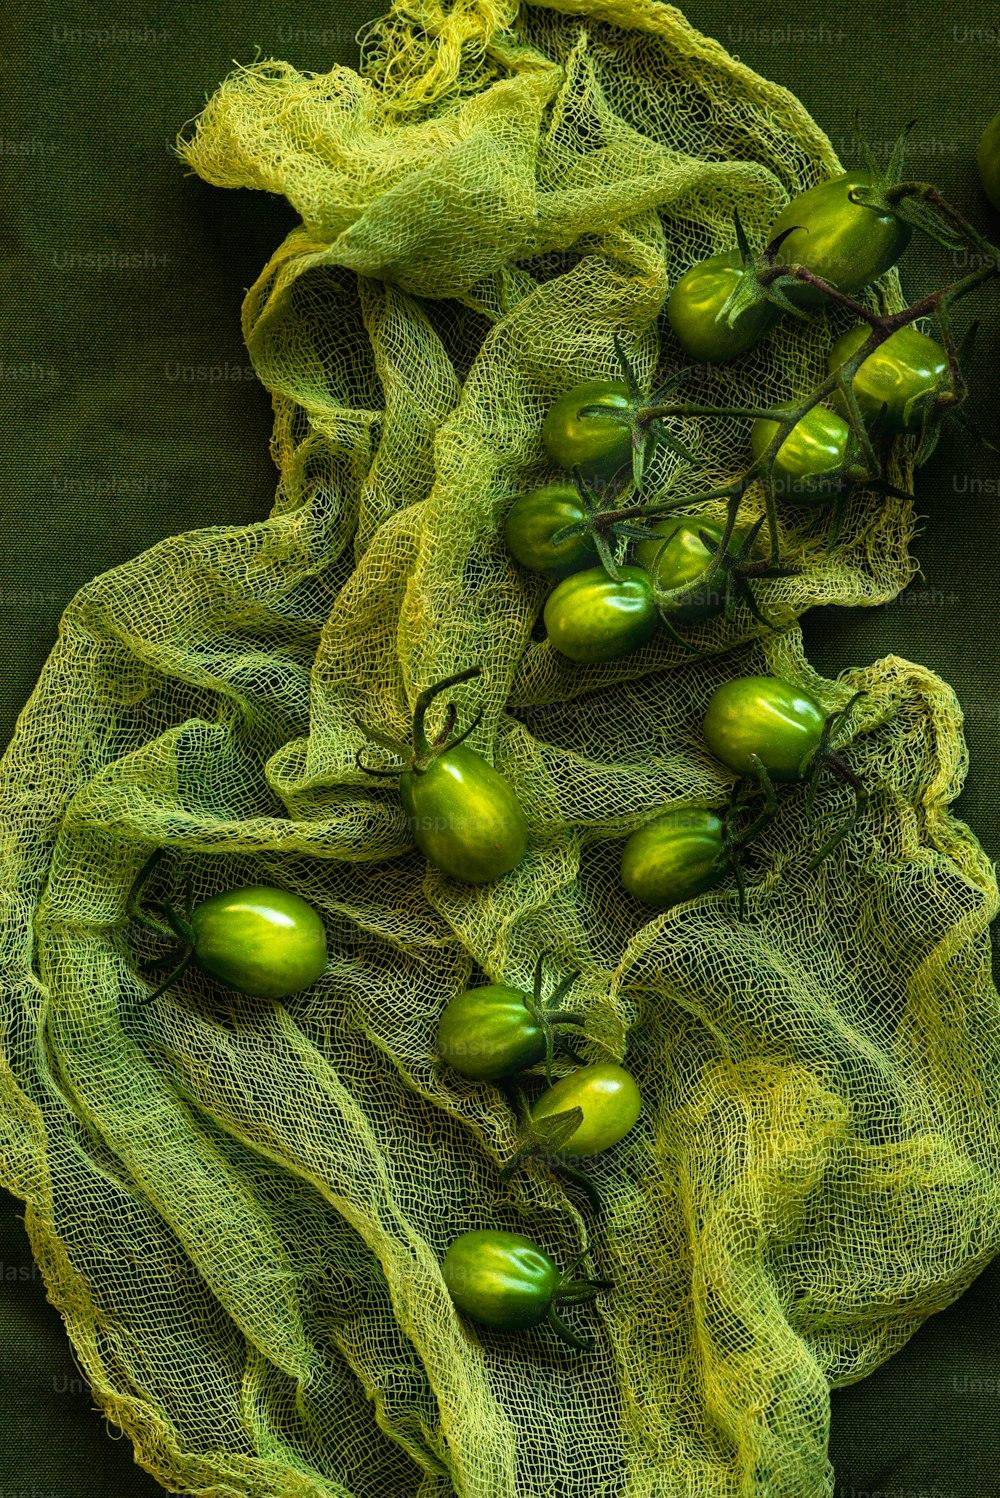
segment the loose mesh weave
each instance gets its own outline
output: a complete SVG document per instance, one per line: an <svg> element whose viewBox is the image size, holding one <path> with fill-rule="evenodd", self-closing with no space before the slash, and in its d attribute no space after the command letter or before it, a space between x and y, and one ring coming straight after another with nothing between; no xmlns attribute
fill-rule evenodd
<svg viewBox="0 0 1000 1498"><path fill-rule="evenodd" d="M538 428L548 401L580 379L614 372L612 333L621 333L649 382L680 365L661 307L679 272L732 239L735 208L757 246L786 198L839 166L829 143L798 103L651 0L512 7L412 0L367 37L365 71L309 76L273 60L237 70L210 100L182 148L186 163L214 183L285 193L302 218L245 298L245 336L257 372L274 396L278 497L267 520L175 535L79 592L3 763L6 995L0 1117L4 1183L25 1200L33 1247L98 1403L166 1487L214 1495L350 1498L806 1498L829 1494L828 1388L863 1377L956 1296L1000 1247L1000 1028L986 931L998 894L985 853L949 809L967 765L953 692L928 670L893 656L825 682L806 663L795 617L813 603L874 604L895 596L912 576L910 506L858 491L838 550L826 553L824 512L785 511L784 550L803 570L765 594L778 632L740 620L702 626L694 658L665 636L622 662L585 667L558 659L534 627L546 586L510 563L501 536L510 499L547 474ZM628 900L616 879L623 838L657 807L724 804L731 780L703 749L700 718L716 683L743 672L776 672L803 684L832 709L865 688L848 754L873 791L859 830L812 876L804 866L828 828L807 822L795 787L752 857L748 920L726 887L653 917ZM526 987L539 951L552 981L576 968L591 1058L625 1057L646 1100L639 1125L593 1169L608 1206L602 1221L538 1166L499 1187L499 1165L516 1147L514 1116L498 1090L455 1077L435 1059L435 1024L445 1000L484 974ZM395 789L356 770L357 715L400 734L421 688L478 660L483 678L457 689L464 713L486 710L472 741L514 783L531 823L528 857L494 886L462 887L431 869L409 843ZM325 977L283 1005L240 999L194 972L151 1005L134 966L146 949L123 918L128 885L155 845L167 847L150 898L262 881L293 888L324 913L332 957ZM490 1224L530 1234L565 1268L581 1252L616 1288L572 1315L599 1340L593 1356L570 1352L545 1329L512 1337L478 1331L454 1315L437 1264L455 1234ZM760 349L695 386L699 398L784 399L813 385L837 321L783 322ZM709 487L747 463L745 421L679 422L701 471L661 463L653 489Z"/></svg>

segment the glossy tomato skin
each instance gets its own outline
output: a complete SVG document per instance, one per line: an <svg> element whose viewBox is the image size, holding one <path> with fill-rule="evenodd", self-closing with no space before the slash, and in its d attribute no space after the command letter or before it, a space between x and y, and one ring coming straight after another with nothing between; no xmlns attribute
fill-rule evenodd
<svg viewBox="0 0 1000 1498"><path fill-rule="evenodd" d="M203 900L191 913L190 922L194 932L194 960L204 972L227 987L252 997L283 999L311 985L324 971L328 960L326 932L319 914L304 900L290 892L267 886L250 886L222 892Z"/></svg>
<svg viewBox="0 0 1000 1498"><path fill-rule="evenodd" d="M512 787L482 756L464 744L438 754L423 772L407 769L400 776L400 797L407 816L407 825L419 847L433 864L459 881L476 884L494 881L517 865L526 853L528 832L525 816Z"/></svg>
<svg viewBox="0 0 1000 1498"><path fill-rule="evenodd" d="M464 1232L451 1243L442 1262L441 1271L453 1303L462 1314L481 1325L498 1330L520 1330L532 1327L545 1320L560 1282L560 1276L551 1259L531 1239L498 1228Z"/></svg>
<svg viewBox="0 0 1000 1498"><path fill-rule="evenodd" d="M870 174L860 170L823 181L793 198L774 222L769 233L769 242L786 230L792 230L777 253L782 264L801 264L848 295L861 289L890 269L905 251L912 229L894 216L850 201L848 194L853 188L871 188ZM803 307L817 307L827 300L821 292L803 283L789 283L783 288L789 300Z"/></svg>
<svg viewBox="0 0 1000 1498"><path fill-rule="evenodd" d="M713 255L694 265L680 277L670 294L667 303L668 320L684 351L695 361L709 363L726 362L739 356L760 341L781 316L781 310L772 302L764 300L741 313L731 328L721 314L725 304L748 272L737 248Z"/></svg>
<svg viewBox="0 0 1000 1498"><path fill-rule="evenodd" d="M754 778L757 772L749 756L757 754L772 780L790 782L801 780L808 761L820 744L826 715L820 705L803 689L782 679L766 676L748 676L723 683L711 697L704 722L704 738L711 753L739 775Z"/></svg>
<svg viewBox="0 0 1000 1498"><path fill-rule="evenodd" d="M1000 111L987 124L980 138L977 148L977 166L984 190L994 208L1000 209Z"/></svg>
<svg viewBox="0 0 1000 1498"><path fill-rule="evenodd" d="M556 400L546 413L541 432L543 446L551 459L568 473L578 466L587 478L607 480L631 459L632 449L631 431L627 419L632 403L627 385L622 381L596 380L578 385ZM581 415L585 407L603 407L607 415Z"/></svg>
<svg viewBox="0 0 1000 1498"><path fill-rule="evenodd" d="M648 574L641 567L623 566L620 580L612 579L602 565L575 573L558 584L546 602L543 617L549 640L554 649L571 659L581 662L601 662L620 658L638 649L649 641L657 627L658 615Z"/></svg>
<svg viewBox="0 0 1000 1498"><path fill-rule="evenodd" d="M531 1116L534 1121L577 1107L582 1108L583 1120L559 1152L562 1157L575 1158L592 1156L620 1141L634 1125L641 1111L642 1101L638 1086L629 1072L615 1063L604 1062L583 1067L562 1078L540 1096L531 1107Z"/></svg>
<svg viewBox="0 0 1000 1498"><path fill-rule="evenodd" d="M528 569L560 578L598 562L598 553L591 535L581 534L553 545L552 538L559 530L584 518L583 506L575 485L569 482L553 482L516 498L508 512L505 527L505 539L508 550L517 562Z"/></svg>
<svg viewBox="0 0 1000 1498"><path fill-rule="evenodd" d="M904 326L892 334L865 359L853 376L853 387L862 415L867 419L874 418L885 403L885 425L890 430L898 432L917 432L921 428L917 413L907 416L907 405L913 399L942 387L946 382L948 364L943 348L933 339L910 326ZM845 332L834 344L829 352L829 368L832 373L863 345L871 331L865 324ZM846 403L839 390L834 397L839 411L846 415Z"/></svg>
<svg viewBox="0 0 1000 1498"><path fill-rule="evenodd" d="M696 517L668 518L653 522L653 527L659 534L659 539L641 540L636 549L636 559L661 590L674 589L696 581L713 561L713 554L699 538L702 531L720 546L725 532L722 524ZM715 581L695 587L669 610L671 619L680 622L695 622L718 615L725 606L724 581L718 576ZM738 552L743 539L742 532L733 531L727 550L733 556Z"/></svg>
<svg viewBox="0 0 1000 1498"><path fill-rule="evenodd" d="M694 808L676 808L667 811L635 831L626 842L621 862L621 881L627 891L643 904L662 910L710 889L720 881L726 872L723 818L713 811Z"/></svg>
<svg viewBox="0 0 1000 1498"><path fill-rule="evenodd" d="M806 506L828 503L844 481L849 435L848 422L836 412L816 404L796 422L779 448L773 462L772 474L775 498L791 505ZM777 423L765 418L756 418L751 430L751 448L755 459L760 456L778 428Z"/></svg>
<svg viewBox="0 0 1000 1498"><path fill-rule="evenodd" d="M542 1060L546 1054L545 1034L528 1011L524 993L501 984L490 984L468 990L453 997L442 1012L438 1028L438 1050L443 1060L462 1076L475 1080L494 1081L515 1075Z"/></svg>

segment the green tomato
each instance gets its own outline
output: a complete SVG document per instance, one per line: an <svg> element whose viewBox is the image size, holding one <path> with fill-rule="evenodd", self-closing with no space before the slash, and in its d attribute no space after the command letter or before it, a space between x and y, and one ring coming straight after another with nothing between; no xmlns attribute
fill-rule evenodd
<svg viewBox="0 0 1000 1498"><path fill-rule="evenodd" d="M272 999L283 999L309 986L324 972L328 958L324 922L310 905L293 893L263 885L228 890L209 897L194 908L189 921L194 933L193 960L206 974L233 990L251 996Z"/></svg>
<svg viewBox="0 0 1000 1498"><path fill-rule="evenodd" d="M696 581L713 560L713 554L699 537L702 531L720 546L726 529L721 523L696 517L676 518L668 517L651 523L661 539L642 540L636 548L637 561L650 575L661 590L674 589ZM724 582L718 576L715 581L693 587L683 600L670 607L670 618L679 622L703 620L721 613L725 604ZM733 531L727 550L730 555L738 553L743 540L743 533Z"/></svg>
<svg viewBox="0 0 1000 1498"><path fill-rule="evenodd" d="M996 113L989 121L983 131L977 147L977 164L979 173L987 198L994 207L1000 209L1000 113Z"/></svg>
<svg viewBox="0 0 1000 1498"><path fill-rule="evenodd" d="M562 1078L540 1096L531 1107L531 1118L535 1121L579 1107L584 1117L559 1154L573 1158L592 1156L619 1142L634 1125L640 1114L642 1102L638 1086L629 1072L617 1064L608 1062L585 1066Z"/></svg>
<svg viewBox="0 0 1000 1498"><path fill-rule="evenodd" d="M595 380L578 385L556 400L545 417L541 434L544 447L555 463L568 472L577 466L587 477L608 479L632 458L632 440L629 420L633 407L628 387L623 381ZM605 414L581 415L587 407L600 407Z"/></svg>
<svg viewBox="0 0 1000 1498"><path fill-rule="evenodd" d="M888 429L898 432L918 432L921 424L917 413L908 409L914 399L940 388L946 383L948 365L944 350L934 339L908 325L892 334L867 357L854 374L853 387L862 415L867 419L875 417L885 403L885 422ZM833 345L829 354L829 370L834 372L865 343L870 333L868 325L859 325L843 334ZM847 404L839 390L834 397L839 411L847 415Z"/></svg>
<svg viewBox="0 0 1000 1498"><path fill-rule="evenodd" d="M525 993L500 984L489 984L458 994L450 1000L441 1014L438 1029L438 1050L444 1061L460 1074L470 1079L492 1081L515 1075L542 1060L546 1053L545 1031L530 1014Z"/></svg>
<svg viewBox="0 0 1000 1498"><path fill-rule="evenodd" d="M638 649L650 640L657 627L658 615L648 574L640 567L622 566L620 580L612 579L602 565L575 573L558 584L546 601L543 618L550 642L554 649L573 660L583 662L602 662L620 658Z"/></svg>
<svg viewBox="0 0 1000 1498"><path fill-rule="evenodd" d="M727 681L717 689L710 700L704 722L704 738L711 753L740 776L756 778L758 774L750 756L757 756L773 781L797 782L805 778L808 764L820 744L826 719L823 709L805 690L784 680L767 676L750 676Z"/></svg>
<svg viewBox="0 0 1000 1498"><path fill-rule="evenodd" d="M759 342L781 316L780 307L765 299L741 313L731 328L721 314L725 304L748 272L737 248L717 254L697 263L682 275L671 292L667 304L667 314L671 327L686 353L694 360L707 363L726 362L735 358Z"/></svg>
<svg viewBox="0 0 1000 1498"><path fill-rule="evenodd" d="M441 1272L453 1302L460 1312L479 1324L498 1330L523 1330L537 1325L546 1319L555 1300L561 1277L552 1260L531 1240L518 1234L498 1229L466 1231L451 1243L442 1262Z"/></svg>
<svg viewBox="0 0 1000 1498"><path fill-rule="evenodd" d="M477 884L496 880L520 863L527 849L528 830L525 816L512 787L482 756L462 743L437 755L424 770L405 769L400 776L400 795L412 836L431 863L461 882Z"/></svg>
<svg viewBox="0 0 1000 1498"><path fill-rule="evenodd" d="M675 808L666 812L635 831L626 842L621 862L621 881L627 891L639 901L656 909L665 909L703 892L719 882L727 868L723 819L713 811L694 808Z"/></svg>
<svg viewBox="0 0 1000 1498"><path fill-rule="evenodd" d="M561 578L579 569L597 564L598 554L592 535L580 534L556 544L552 542L553 535L566 526L584 519L584 508L575 485L568 482L553 482L516 498L509 511L505 525L505 537L507 548L516 561L528 569Z"/></svg>
<svg viewBox="0 0 1000 1498"><path fill-rule="evenodd" d="M855 293L885 273L900 258L910 240L911 228L896 217L848 200L851 189L871 187L871 174L859 170L824 181L794 197L774 221L768 236L769 243L785 230L792 230L778 252L779 263L804 265L815 274L847 294ZM803 307L817 307L827 300L821 292L803 283L790 283L783 288L789 300Z"/></svg>
<svg viewBox="0 0 1000 1498"><path fill-rule="evenodd" d="M850 431L847 421L837 413L817 404L812 407L796 422L779 448L773 462L772 473L775 497L792 505L809 506L829 502L849 475L846 460ZM751 431L751 447L755 461L759 458L778 429L777 423L761 416L754 421Z"/></svg>

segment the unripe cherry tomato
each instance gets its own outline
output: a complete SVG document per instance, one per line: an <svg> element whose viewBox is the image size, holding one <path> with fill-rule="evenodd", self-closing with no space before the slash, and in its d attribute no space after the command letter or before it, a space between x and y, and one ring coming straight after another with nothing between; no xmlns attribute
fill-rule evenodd
<svg viewBox="0 0 1000 1498"><path fill-rule="evenodd" d="M723 819L715 812L688 807L670 809L635 831L626 842L621 863L621 881L627 891L640 902L661 910L693 897L717 884L725 875L727 866Z"/></svg>
<svg viewBox="0 0 1000 1498"><path fill-rule="evenodd" d="M462 744L439 753L423 770L405 769L399 776L399 789L410 832L429 860L446 873L463 882L480 884L498 879L519 863L527 850L528 830L524 814L512 786L479 753Z"/></svg>
<svg viewBox="0 0 1000 1498"><path fill-rule="evenodd" d="M781 309L766 298L741 313L731 328L722 316L722 310L735 289L750 271L744 264L738 249L731 249L711 256L697 263L682 275L670 293L667 303L667 314L671 327L685 351L693 360L706 363L727 362L737 357L759 342L781 316Z"/></svg>
<svg viewBox="0 0 1000 1498"><path fill-rule="evenodd" d="M250 996L272 999L285 998L309 986L324 972L328 958L325 926L316 911L296 894L267 886L252 886L217 893L196 905L189 919L194 932L193 960L203 971L229 988Z"/></svg>
<svg viewBox="0 0 1000 1498"><path fill-rule="evenodd" d="M596 662L618 659L638 649L649 641L657 627L658 615L648 574L641 567L627 566L620 568L620 579L613 579L601 565L572 574L557 585L546 601L543 618L550 642L555 650L575 661Z"/></svg>
<svg viewBox="0 0 1000 1498"><path fill-rule="evenodd" d="M948 364L943 348L932 338L907 325L894 332L867 357L854 374L853 387L862 415L867 419L875 417L885 403L884 421L888 429L899 432L918 432L921 426L919 413L907 409L915 398L942 387L946 380ZM863 345L871 331L866 324L846 331L833 345L829 354L829 368L832 373ZM846 403L839 390L834 398L840 411L846 413Z"/></svg>
<svg viewBox="0 0 1000 1498"><path fill-rule="evenodd" d="M627 418L633 407L628 387L623 381L593 380L576 386L553 403L545 417L541 434L544 447L555 463L569 473L577 466L586 477L608 479L630 460L632 452L631 430ZM581 411L589 407L602 407L606 415L582 415Z"/></svg>
<svg viewBox="0 0 1000 1498"><path fill-rule="evenodd" d="M792 230L781 246L778 259L783 264L800 264L845 293L854 293L878 278L894 265L909 244L911 228L896 217L850 201L848 194L853 188L871 188L871 175L861 169L822 182L795 196L776 218L768 234L769 242L786 230ZM820 306L826 299L822 292L802 282L789 283L782 288L789 300L803 307Z"/></svg>
<svg viewBox="0 0 1000 1498"><path fill-rule="evenodd" d="M501 1330L521 1330L535 1326L546 1319L560 1281L559 1272L550 1258L527 1237L497 1228L464 1232L451 1243L442 1262L442 1275L456 1308L471 1319L485 1326Z"/></svg>
<svg viewBox="0 0 1000 1498"><path fill-rule="evenodd" d="M651 524L661 538L641 540L636 549L637 561L649 574L660 590L669 590L696 582L710 565L714 556L701 539L702 531L720 546L726 529L721 523L696 517L680 518L667 517ZM670 607L670 618L678 622L694 622L718 615L725 607L725 582L718 574L714 581L693 586L688 594ZM727 548L728 553L736 556L744 538L743 532L734 530Z"/></svg>
<svg viewBox="0 0 1000 1498"><path fill-rule="evenodd" d="M562 1276L551 1259L536 1243L522 1235L495 1228L464 1232L450 1244L441 1265L442 1276L456 1309L468 1318L489 1328L504 1331L525 1330L546 1321L555 1333L573 1348L592 1352L594 1343L575 1334L562 1320L557 1309L560 1305L592 1301L600 1291L611 1288L610 1281L572 1278L576 1265Z"/></svg>
<svg viewBox="0 0 1000 1498"><path fill-rule="evenodd" d="M461 1075L474 1080L495 1080L515 1075L542 1060L546 1055L545 1029L529 1014L524 993L502 984L488 984L459 993L449 1001L441 1015L438 1028L438 1050L443 1060Z"/></svg>
<svg viewBox="0 0 1000 1498"><path fill-rule="evenodd" d="M635 1123L641 1111L642 1101L638 1086L629 1072L615 1063L607 1062L583 1067L560 1079L534 1102L530 1110L531 1119L536 1121L579 1106L584 1117L559 1154L570 1158L591 1156L619 1142Z"/></svg>
<svg viewBox="0 0 1000 1498"><path fill-rule="evenodd" d="M774 458L772 472L775 497L790 504L804 506L827 503L839 489L848 473L846 460L850 431L847 421L837 413L816 404L805 412L791 429ZM778 429L777 422L761 417L754 421L751 431L751 446L754 458L759 458Z"/></svg>
<svg viewBox="0 0 1000 1498"><path fill-rule="evenodd" d="M579 493L573 483L560 481L551 483L520 496L512 504L505 523L505 541L511 554L523 567L559 578L598 562L598 554L592 535L580 534L556 544L551 539L559 530L584 518L584 510Z"/></svg>
<svg viewBox="0 0 1000 1498"><path fill-rule="evenodd" d="M704 722L704 740L713 755L740 776L757 778L757 771L751 756L757 755L772 780L794 782L804 779L810 761L821 742L827 715L819 704L800 687L779 678L767 676L748 676L727 681L717 688L709 702Z"/></svg>

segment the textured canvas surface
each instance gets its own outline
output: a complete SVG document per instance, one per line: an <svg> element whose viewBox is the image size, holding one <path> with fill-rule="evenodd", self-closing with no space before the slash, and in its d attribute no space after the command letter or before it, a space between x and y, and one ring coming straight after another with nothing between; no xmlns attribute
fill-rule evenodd
<svg viewBox="0 0 1000 1498"><path fill-rule="evenodd" d="M288 215L261 195L215 194L157 159L154 171L133 146L131 206L122 223L122 146L106 123L120 105L122 67L138 84L155 49L157 86L170 98L128 97L133 141L173 135L177 96L210 89L222 74L248 19L213 15L221 52L178 20L170 37L139 33L100 40L84 21L41 18L34 37L21 37L24 126L12 126L8 164L35 179L20 208L21 253L34 273L21 279L33 339L4 386L23 416L26 460L12 486L25 519L5 596L13 638L22 638L23 701L51 640L44 627L86 578L159 538L195 525L244 524L268 514L272 477L264 455L270 414L235 331L239 297L290 224ZM957 443L947 443L919 483L928 513L927 533L914 548L926 574L897 602L863 612L806 616L807 651L825 673L891 653L932 666L953 683L964 708L974 764L961 810L990 853L991 719L996 703L987 598L993 536L990 464ZM833 65L852 41L818 36L811 42L740 26L687 14L762 72L796 88L839 147L832 110L845 128L843 89L832 89ZM989 1479L970 1464L970 1443L951 1453L953 1434L966 1420L973 1434L977 1373L966 1355L931 1406L939 1418L920 1421L920 1438L897 1452L890 1469L900 1491L908 1468L939 1474L941 1491L990 1492ZM967 157L978 119L993 111L984 86L980 98L934 99L939 125L927 131L937 178L968 210L980 209ZM891 1489L885 1473L892 1452L866 1453L863 1434L870 1381L850 1390L842 1469ZM316 39L304 23L274 28L287 34L261 47L309 68L327 64L314 50L344 43L342 38ZM890 1387L894 1368L910 1407L929 1400L914 1342L877 1375L879 1389ZM89 114L68 106L79 86L78 68L52 69L52 58L68 62L71 48L91 48ZM982 1321L962 1319L963 1301L939 1320L954 1323L957 1345L979 1355ZM944 56L961 55L974 75L984 42L939 35ZM67 226L57 189L70 186L92 217ZM934 267L916 258L903 277L907 290L922 289ZM881 97L886 139L913 109L902 99L892 115ZM109 162L103 180L74 171L74 158ZM102 324L123 331L111 369ZM33 1478L31 1451L14 1452L15 1470ZM47 86L31 92L32 64L40 71L48 58ZM172 45L181 56L173 74L162 64ZM179 327L199 356L179 354ZM180 113L194 113L202 101L190 96ZM163 206L183 203L180 223ZM96 547L83 555L81 527ZM837 1409L835 1402L833 1462L837 1468ZM970 635L978 629L982 647L969 649ZM988 1275L965 1298L982 1294ZM108 108L95 107L104 86ZM800 78L785 71L797 58Z"/></svg>

